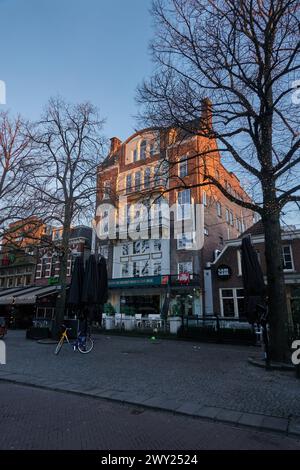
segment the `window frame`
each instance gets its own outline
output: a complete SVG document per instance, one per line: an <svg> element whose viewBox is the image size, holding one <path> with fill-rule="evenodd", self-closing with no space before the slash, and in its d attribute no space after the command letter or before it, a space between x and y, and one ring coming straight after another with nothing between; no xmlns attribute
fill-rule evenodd
<svg viewBox="0 0 300 470"><path fill-rule="evenodd" d="M184 178L184 177L188 176L188 163L187 156L182 156L178 164L178 174L180 178ZM182 170L183 168L183 172Z"/></svg>
<svg viewBox="0 0 300 470"><path fill-rule="evenodd" d="M228 318L232 318L224 315L224 309L223 300L226 299L231 299L233 300L234 312L234 318L238 319L242 318L240 315L238 308L238 300L240 299L244 299L244 296L238 295L238 291L244 289L241 287L221 287L223 288L219 288L219 292L220 310L221 317L225 319ZM223 296L222 294L224 290L231 290L233 295L232 296Z"/></svg>
<svg viewBox="0 0 300 470"><path fill-rule="evenodd" d="M191 210L191 192L190 188L187 188L177 192L177 219L178 221L190 219L192 215ZM189 194L189 202L179 203L179 196L185 194ZM189 205L189 210L187 215L186 212L185 206L186 206Z"/></svg>
<svg viewBox="0 0 300 470"><path fill-rule="evenodd" d="M294 263L293 254L292 245L290 244L284 244L286 245L282 245L282 252L283 268L284 272L293 272L295 271L295 267ZM285 268L285 264L284 251L285 248L289 248L289 252L291 260L290 260L292 267L293 268Z"/></svg>

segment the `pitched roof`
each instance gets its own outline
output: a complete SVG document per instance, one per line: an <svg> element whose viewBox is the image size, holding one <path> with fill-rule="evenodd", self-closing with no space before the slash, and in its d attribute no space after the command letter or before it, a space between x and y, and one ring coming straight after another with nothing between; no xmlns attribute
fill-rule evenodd
<svg viewBox="0 0 300 470"><path fill-rule="evenodd" d="M243 238L246 235L259 235L264 234L264 227L261 219L253 225L241 234L239 238Z"/></svg>

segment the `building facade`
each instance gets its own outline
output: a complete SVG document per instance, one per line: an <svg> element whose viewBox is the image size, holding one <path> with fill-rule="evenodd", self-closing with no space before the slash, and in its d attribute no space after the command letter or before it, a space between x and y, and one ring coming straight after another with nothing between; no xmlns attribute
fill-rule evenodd
<svg viewBox="0 0 300 470"><path fill-rule="evenodd" d="M214 313L224 317L234 317L241 320L245 317L244 310L244 296L242 276L241 251L241 237L233 240L226 241L225 246L217 259L208 270L212 275L212 282L210 287L213 297ZM300 324L300 230L295 230L284 230L282 233L282 258L284 265L284 273L286 288L288 309L290 316L294 323ZM265 278L265 282L267 282L266 277L265 245L262 222L258 222L250 230L246 231L244 235L250 234L252 243L257 253Z"/></svg>
<svg viewBox="0 0 300 470"><path fill-rule="evenodd" d="M35 256L28 254L25 250L15 249L13 251L5 252L0 254L0 289L18 287L24 287L29 286L34 284L35 272L36 264L36 260Z"/></svg>
<svg viewBox="0 0 300 470"><path fill-rule="evenodd" d="M213 262L218 253L223 249L226 240L238 236L253 223L253 213L227 200L220 191L211 185L205 185L203 168L210 172L232 192L247 201L251 201L234 174L226 170L217 151L207 151L216 143L188 131L184 133L175 129L147 129L136 132L123 143L117 138L111 138L110 153L98 169L98 181L96 222L97 226L97 250L107 259L109 280L110 302L118 313L124 311L143 315L160 313L167 294L170 299L169 314L183 313L201 316L212 309L212 299L206 298L204 268L207 262ZM207 118L204 112L199 122L192 124L201 126L202 119Z"/></svg>
<svg viewBox="0 0 300 470"><path fill-rule="evenodd" d="M53 228L52 230L51 239L46 243L42 244L37 247L37 260L35 276L35 285L54 285L58 283L60 268L60 248L62 237L62 228ZM85 226L78 226L71 229L71 233L69 245L68 263L67 272L67 283L71 281L72 268L76 257L79 256L83 257L84 261L87 259L91 252L92 234L92 229Z"/></svg>

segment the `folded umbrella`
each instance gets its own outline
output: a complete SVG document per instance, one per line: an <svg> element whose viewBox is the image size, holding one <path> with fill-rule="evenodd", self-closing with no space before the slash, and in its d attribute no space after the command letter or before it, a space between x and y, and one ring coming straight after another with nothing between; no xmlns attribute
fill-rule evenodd
<svg viewBox="0 0 300 470"><path fill-rule="evenodd" d="M246 316L250 324L259 323L261 316L262 308L266 306L265 300L266 292L266 287L264 281L263 273L256 252L253 247L249 236L242 238L242 275L244 287L245 311Z"/></svg>
<svg viewBox="0 0 300 470"><path fill-rule="evenodd" d="M71 283L69 291L68 303L73 306L78 308L81 306L82 298L81 300L84 278L84 267L82 257L77 257L75 260L74 266L72 274Z"/></svg>
<svg viewBox="0 0 300 470"><path fill-rule="evenodd" d="M108 281L107 268L106 261L104 257L101 257L98 262L98 272L99 284L98 299L98 304L103 305L107 302L108 298Z"/></svg>
<svg viewBox="0 0 300 470"><path fill-rule="evenodd" d="M268 368L270 363L269 352L269 342L267 325L268 317L268 311L266 301L266 288L262 270L258 259L257 254L252 245L250 235L242 239L242 274L244 287L245 309L245 313L249 323L253 325L256 323L262 326L263 338L265 346L265 353L266 367Z"/></svg>

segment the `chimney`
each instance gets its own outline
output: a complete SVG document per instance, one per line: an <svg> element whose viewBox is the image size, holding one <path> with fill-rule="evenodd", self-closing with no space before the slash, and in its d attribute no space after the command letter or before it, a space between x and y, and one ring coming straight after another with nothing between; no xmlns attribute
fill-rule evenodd
<svg viewBox="0 0 300 470"><path fill-rule="evenodd" d="M202 101L202 109L201 120L203 124L205 129L210 130L212 129L212 103L209 98L204 98Z"/></svg>
<svg viewBox="0 0 300 470"><path fill-rule="evenodd" d="M110 152L110 154L115 154L118 150L120 147L122 143L120 139L116 137L114 137L110 139L111 143Z"/></svg>

